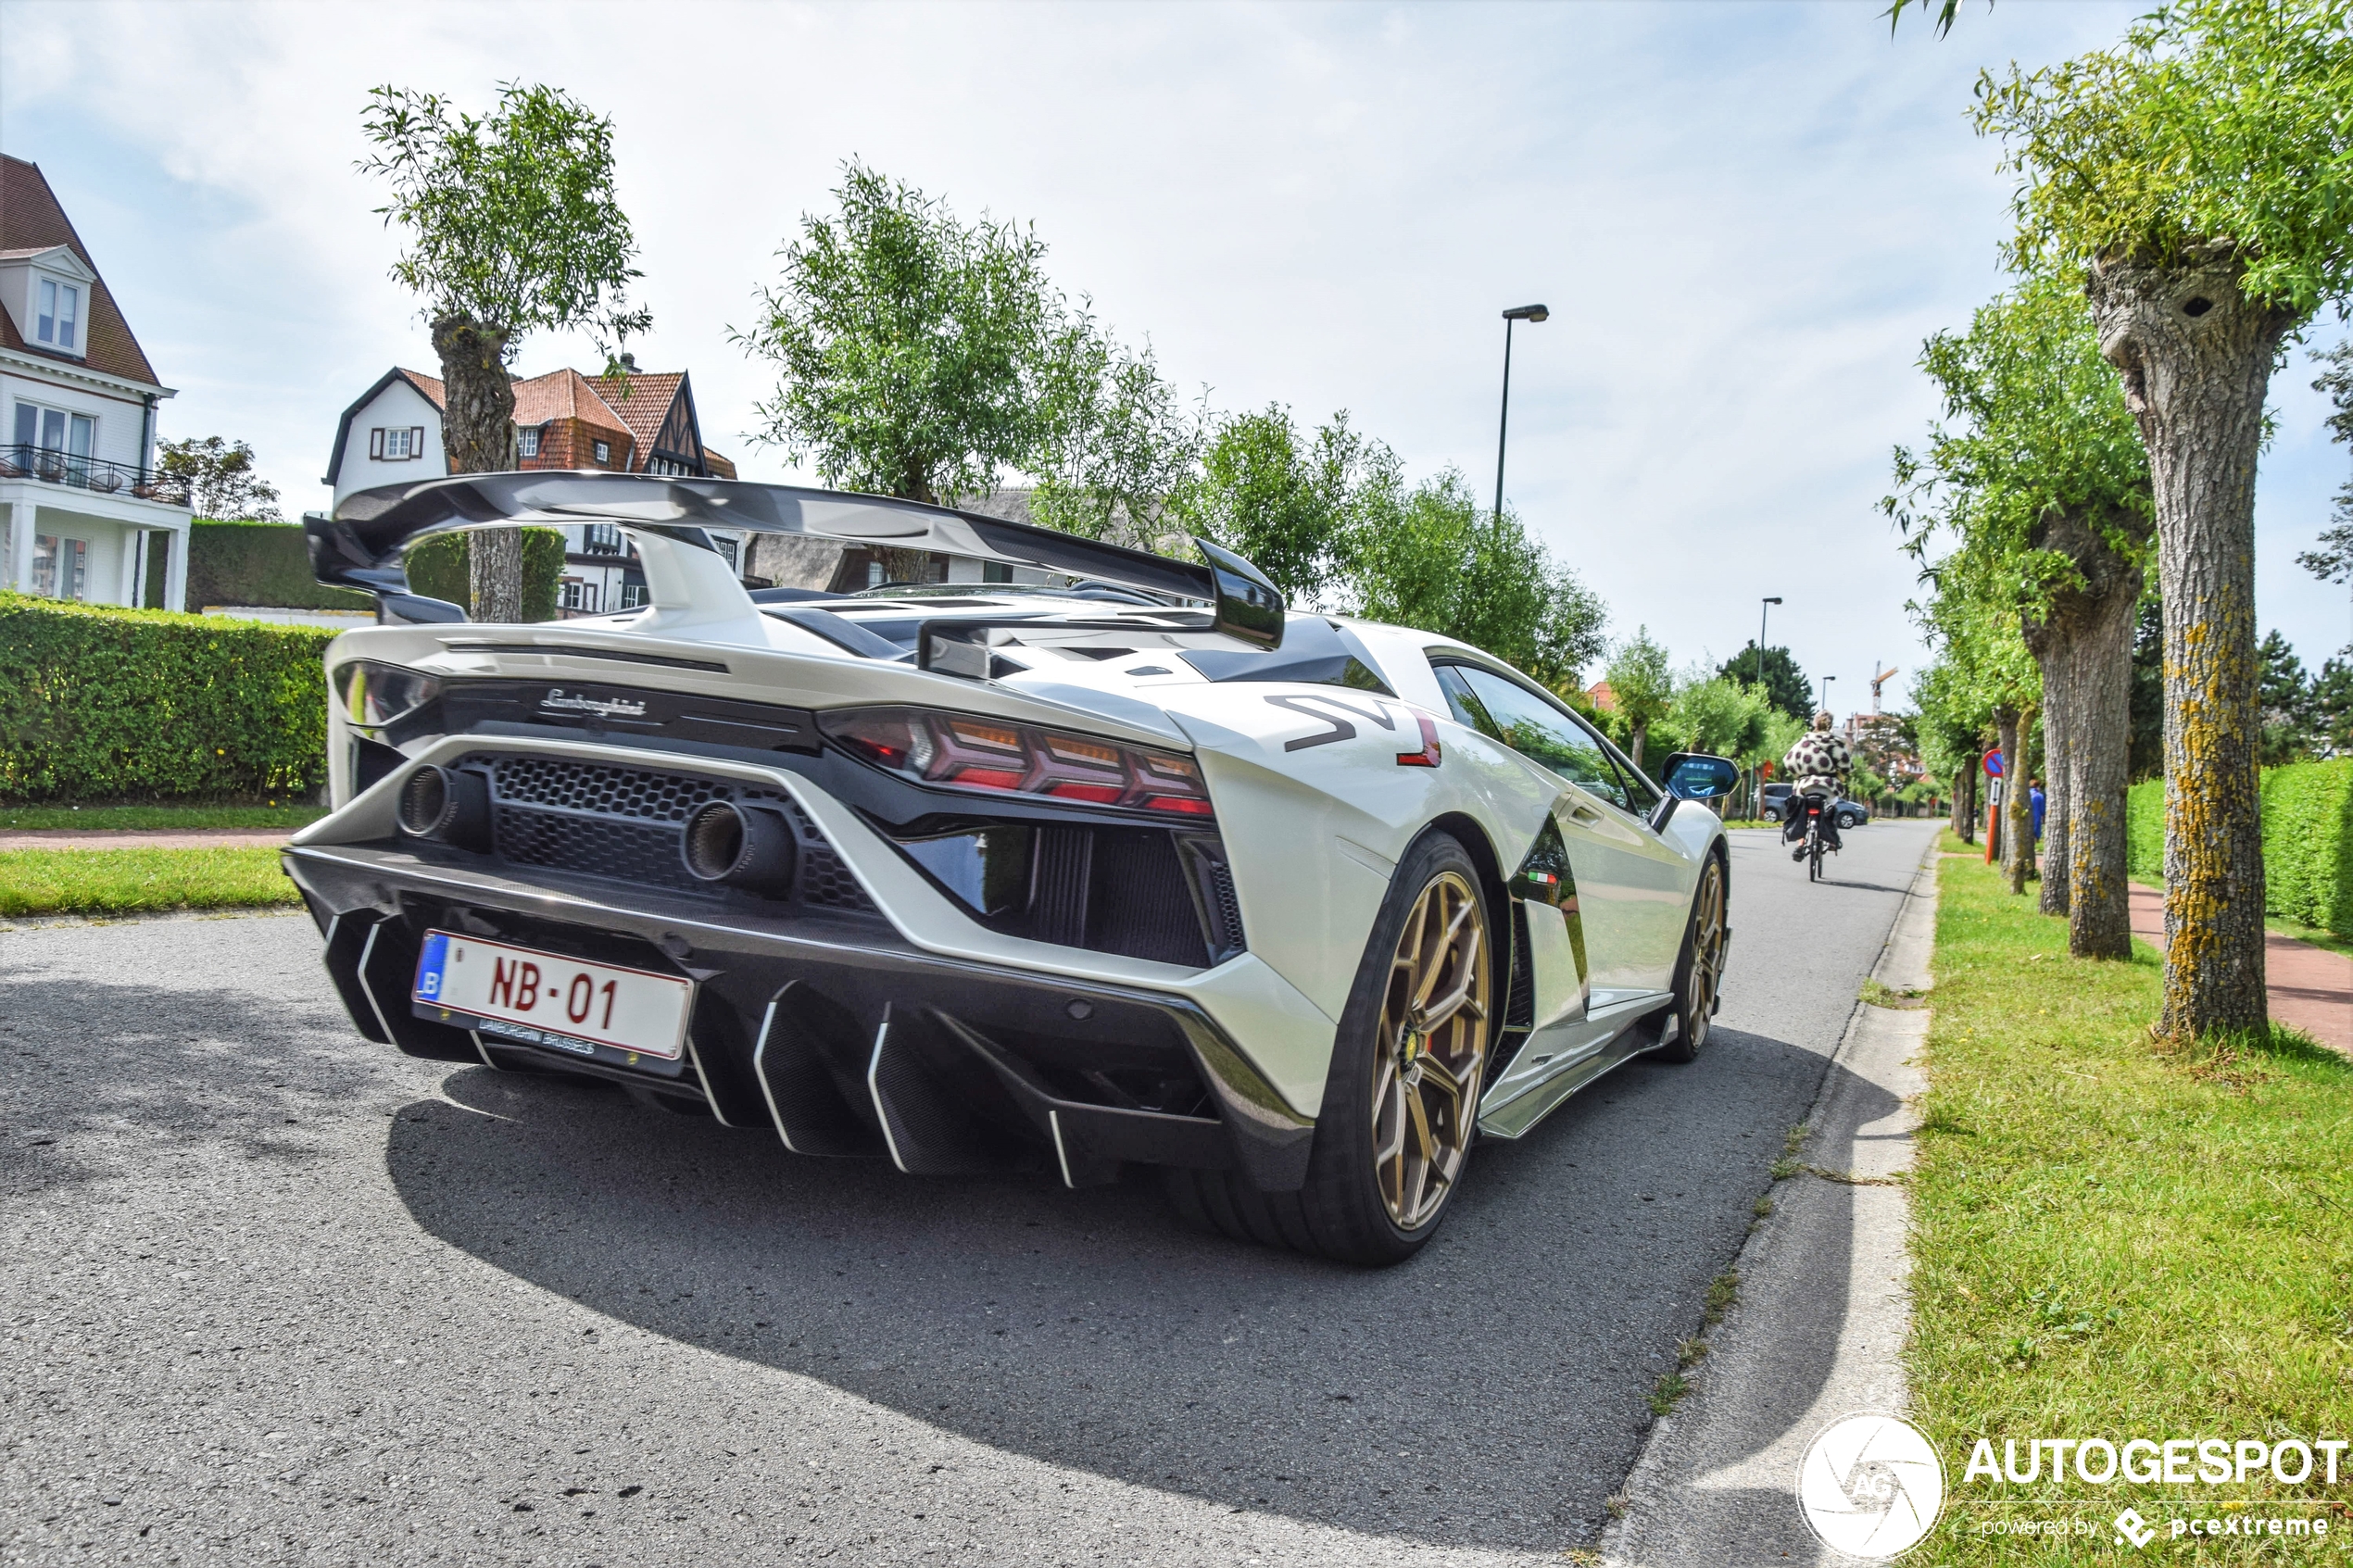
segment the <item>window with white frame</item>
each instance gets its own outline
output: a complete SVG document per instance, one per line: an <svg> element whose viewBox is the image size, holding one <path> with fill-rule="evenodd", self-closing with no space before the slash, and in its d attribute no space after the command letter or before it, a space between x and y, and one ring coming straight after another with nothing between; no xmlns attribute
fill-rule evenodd
<svg viewBox="0 0 2353 1568"><path fill-rule="evenodd" d="M40 345L64 352L81 354L82 290L79 285L55 278L42 277L37 282L34 338Z"/></svg>
<svg viewBox="0 0 2353 1568"><path fill-rule="evenodd" d="M566 579L561 584L561 604L563 608L582 614L595 614L598 608L598 585L577 579Z"/></svg>
<svg viewBox="0 0 2353 1568"><path fill-rule="evenodd" d="M535 458L540 455L542 429L535 426L522 428L518 433L518 446L519 456L525 458Z"/></svg>
<svg viewBox="0 0 2353 1568"><path fill-rule="evenodd" d="M86 476L95 443L95 420L90 416L19 400L15 404L13 446L25 450L12 454L16 467L31 467L44 477L61 481L69 470Z"/></svg>
<svg viewBox="0 0 2353 1568"><path fill-rule="evenodd" d="M422 458L424 432L422 427L379 427L370 432L370 458L384 461L401 461Z"/></svg>
<svg viewBox="0 0 2353 1568"><path fill-rule="evenodd" d="M87 544L79 539L42 534L35 537L32 565L32 592L40 596L82 600L87 594Z"/></svg>
<svg viewBox="0 0 2353 1568"><path fill-rule="evenodd" d="M593 459L598 465L609 467L610 463L610 444L603 439L593 442Z"/></svg>

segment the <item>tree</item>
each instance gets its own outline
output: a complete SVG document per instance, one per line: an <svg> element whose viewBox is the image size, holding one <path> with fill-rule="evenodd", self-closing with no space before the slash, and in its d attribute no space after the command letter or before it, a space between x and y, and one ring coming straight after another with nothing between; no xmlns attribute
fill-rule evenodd
<svg viewBox="0 0 2353 1568"><path fill-rule="evenodd" d="M2301 661L2276 628L2267 635L2258 651L2262 667L2259 685L2262 729L2260 760L2263 766L2277 766L2306 759L2311 752L2311 691Z"/></svg>
<svg viewBox="0 0 2353 1568"><path fill-rule="evenodd" d="M2166 976L2159 1032L2176 1040L2267 1026L2251 509L2266 387L2283 341L2353 284L2353 0L2177 0L2133 23L2121 45L2042 69L1981 79L1977 126L2006 140L2006 166L2019 172L2017 257L2032 271L2084 278L2103 351L2118 368L2150 458L2164 612L2167 696Z"/></svg>
<svg viewBox="0 0 2353 1568"><path fill-rule="evenodd" d="M362 129L378 151L357 167L389 181L394 199L376 212L409 230L409 246L392 269L392 276L421 296L445 383L444 439L447 470L456 475L512 468L514 402L509 369L523 336L535 330L585 330L608 354L607 374L619 373L618 345L650 326L648 313L625 308L626 290L638 277L635 237L614 193L613 126L557 88L502 83L497 108L485 117L459 112L442 96L386 85L372 89ZM522 614L522 539L518 528L494 528L476 535L471 556L472 612L477 620L511 621Z"/></svg>
<svg viewBox="0 0 2353 1568"><path fill-rule="evenodd" d="M1995 574L1954 569L1949 560L1923 573L1935 591L1928 603L1907 606L1937 646L1937 665L1941 671L1935 696L1954 716L1973 718L1995 738L2003 758L2004 806L2008 821L2001 827L2005 871L2012 893L2021 893L2032 862L2027 797L2020 787L2034 715L2042 700L2040 671L2025 643L2015 592Z"/></svg>
<svg viewBox="0 0 2353 1568"><path fill-rule="evenodd" d="M1768 647L1762 659L1761 677L1768 699L1777 709L1799 721L1810 720L1814 708L1816 687L1797 664L1787 646ZM1723 678L1749 684L1760 681L1756 641L1752 639L1745 644L1743 651L1720 664L1717 672Z"/></svg>
<svg viewBox="0 0 2353 1568"><path fill-rule="evenodd" d="M1912 689L1922 769L1929 778L1944 781L1952 809L1952 827L1966 844L1975 841L1978 777L1984 740L1992 722L1992 709L1952 662L1949 653L1943 652L1917 675Z"/></svg>
<svg viewBox="0 0 2353 1568"><path fill-rule="evenodd" d="M1418 627L1485 648L1554 689L1574 684L1584 668L1602 654L1606 611L1600 598L1527 532L1510 509L1499 515L1478 498L1461 472L1450 468L1400 497L1394 489L1374 490L1353 513L1345 581L1354 612L1373 620Z"/></svg>
<svg viewBox="0 0 2353 1568"><path fill-rule="evenodd" d="M1970 593L2011 602L2039 671L2048 768L2044 911L2069 917L2070 951L2079 957L2126 959L2131 955L2124 814L2129 769L2130 646L2151 525L2147 461L2115 371L2103 358L2080 292L2051 280L2032 280L1976 311L1968 332L1932 334L1920 361L1943 395L1945 418L1919 454L1899 448L1894 458L1898 492L1884 502L1916 558L1949 534L1958 545L1933 571L1939 577L1971 576Z"/></svg>
<svg viewBox="0 0 2353 1568"><path fill-rule="evenodd" d="M1673 734L1678 748L1718 755L1745 765L1760 759L1759 753L1776 728L1776 719L1784 719L1763 688L1700 671L1693 671L1679 683L1659 727Z"/></svg>
<svg viewBox="0 0 2353 1568"><path fill-rule="evenodd" d="M1403 503L1398 458L1386 445L1351 429L1344 409L1311 435L1302 435L1286 407L1272 403L1264 410L1217 419L1195 477L1176 488L1167 501L1172 521L1240 553L1259 568L1296 606L1315 605L1344 583L1358 539L1376 537L1396 522Z"/></svg>
<svg viewBox="0 0 2353 1568"><path fill-rule="evenodd" d="M2333 524L2320 534L2315 550L2298 554L2297 562L2326 582L2342 583L2353 578L2353 479L2339 489L2333 506ZM2335 441L2353 445L2353 338L2314 358L2329 367L2313 383L2314 389L2330 394L2334 409L2326 421Z"/></svg>
<svg viewBox="0 0 2353 1568"><path fill-rule="evenodd" d="M1165 504L1198 470L1204 436L1202 413L1184 407L1175 388L1161 376L1151 345L1131 351L1100 328L1083 308L1056 332L1050 351L1045 391L1038 407L1039 430L1026 465L1041 476L1029 502L1032 521L1064 532L1171 553L1185 546L1183 537L1157 534Z"/></svg>
<svg viewBox="0 0 2353 1568"><path fill-rule="evenodd" d="M2309 711L2318 745L2325 754L2336 758L2353 754L2353 663L2331 658L2314 676L2309 694Z"/></svg>
<svg viewBox="0 0 2353 1568"><path fill-rule="evenodd" d="M157 443L157 473L187 482L193 508L196 516L221 521L283 521L277 504L280 493L254 471L254 451L245 441L231 442L218 435Z"/></svg>
<svg viewBox="0 0 2353 1568"><path fill-rule="evenodd" d="M779 367L779 387L758 409L761 441L783 445L794 459L812 461L827 484L926 502L994 489L1002 468L1028 460L1047 432L1040 412L1053 382L1057 332L1065 325L1063 303L1041 269L1047 246L1031 231L1008 222L961 223L946 204L852 160L844 164L837 217L803 215L800 238L783 248L783 280L761 293L761 319L748 332L731 332L734 340Z"/></svg>
<svg viewBox="0 0 2353 1568"><path fill-rule="evenodd" d="M1667 711L1675 694L1675 681L1666 648L1650 638L1645 625L1614 650L1604 677L1610 688L1614 715L1626 730L1629 754L1637 766L1642 766L1649 730Z"/></svg>

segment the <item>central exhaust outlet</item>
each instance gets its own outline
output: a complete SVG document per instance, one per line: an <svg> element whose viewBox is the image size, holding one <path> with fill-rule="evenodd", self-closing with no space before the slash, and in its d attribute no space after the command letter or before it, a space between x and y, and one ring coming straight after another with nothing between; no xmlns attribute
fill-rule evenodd
<svg viewBox="0 0 2353 1568"><path fill-rule="evenodd" d="M780 813L764 808L745 806L727 800L713 800L698 809L686 821L681 855L688 872L699 881L736 886L774 897L789 893L797 872L798 836Z"/></svg>

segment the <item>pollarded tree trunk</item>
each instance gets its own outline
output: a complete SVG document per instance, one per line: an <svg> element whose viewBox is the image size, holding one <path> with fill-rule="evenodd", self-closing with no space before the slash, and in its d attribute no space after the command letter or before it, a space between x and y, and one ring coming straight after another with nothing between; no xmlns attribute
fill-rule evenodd
<svg viewBox="0 0 2353 1568"><path fill-rule="evenodd" d="M2119 585L2078 639L2062 678L2075 709L2067 860L2046 859L2070 884L2070 951L2075 957L2125 960L2131 956L2126 797L2129 780L2131 655L2142 573L2132 568L2129 589Z"/></svg>
<svg viewBox="0 0 2353 1568"><path fill-rule="evenodd" d="M1995 709L1999 750L2002 756L2003 782L1998 825L1989 819L1989 832L1995 832L2001 862L2010 893L2023 895L2026 859L2031 853L2031 847L2021 853L2019 806L2023 797L2019 774L2022 758L2021 716L2016 709L2004 708ZM2031 815L2025 820L2031 834Z"/></svg>
<svg viewBox="0 0 2353 1568"><path fill-rule="evenodd" d="M514 395L505 361L508 333L469 318L450 315L434 321L431 339L442 364L445 393L443 429L447 466L451 474L497 472L512 468ZM505 527L474 531L469 540L470 616L476 621L512 622L522 620L522 535L519 528Z"/></svg>
<svg viewBox="0 0 2353 1568"><path fill-rule="evenodd" d="M2072 511L2051 514L2032 531L2032 547L2060 553L2074 564L2082 583L2053 589L2041 618L2027 617L2022 632L2043 674L2046 780L2043 909L2070 917L2070 951L2079 958L2127 958L2130 950L2122 811L2130 746L2129 709L2131 642L2144 578L2140 568L2113 546L2117 537L2140 533L2143 525L2127 514L2095 516Z"/></svg>
<svg viewBox="0 0 2353 1568"><path fill-rule="evenodd" d="M2148 453L2154 492L2164 638L2166 800L2165 863L2167 954L2159 1033L2177 1041L2267 1026L2259 775L2259 725L2254 588L2253 501L2265 395L2278 345L2296 321L2292 312L2249 302L2240 291L2241 265L2227 246L2214 246L2166 262L2133 256L2095 262L2087 288L2106 358L2117 366Z"/></svg>
<svg viewBox="0 0 2353 1568"><path fill-rule="evenodd" d="M1964 843L1975 844L1976 832L1975 760L1973 757L1964 762L1962 769L1954 781L1952 790L1953 829Z"/></svg>
<svg viewBox="0 0 2353 1568"><path fill-rule="evenodd" d="M2061 705L2049 696L2048 672L2045 669L2043 719L2045 809L2040 876L2039 910L2046 915L2063 916L2068 912L2069 892L2066 866L2068 775L2076 737ZM2032 833L2032 803L2029 799L2029 826ZM2030 859L2036 849L2030 837Z"/></svg>

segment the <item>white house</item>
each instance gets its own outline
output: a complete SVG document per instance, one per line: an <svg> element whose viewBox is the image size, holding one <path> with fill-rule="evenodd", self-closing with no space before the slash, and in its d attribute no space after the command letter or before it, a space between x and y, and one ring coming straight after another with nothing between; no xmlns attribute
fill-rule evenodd
<svg viewBox="0 0 2353 1568"><path fill-rule="evenodd" d="M86 250L36 165L0 156L0 512L6 523L0 584L19 592L119 606L147 602L151 565L162 564L161 608L184 608L190 510L185 485L159 479L153 469L157 406L175 393L160 384Z"/></svg>

